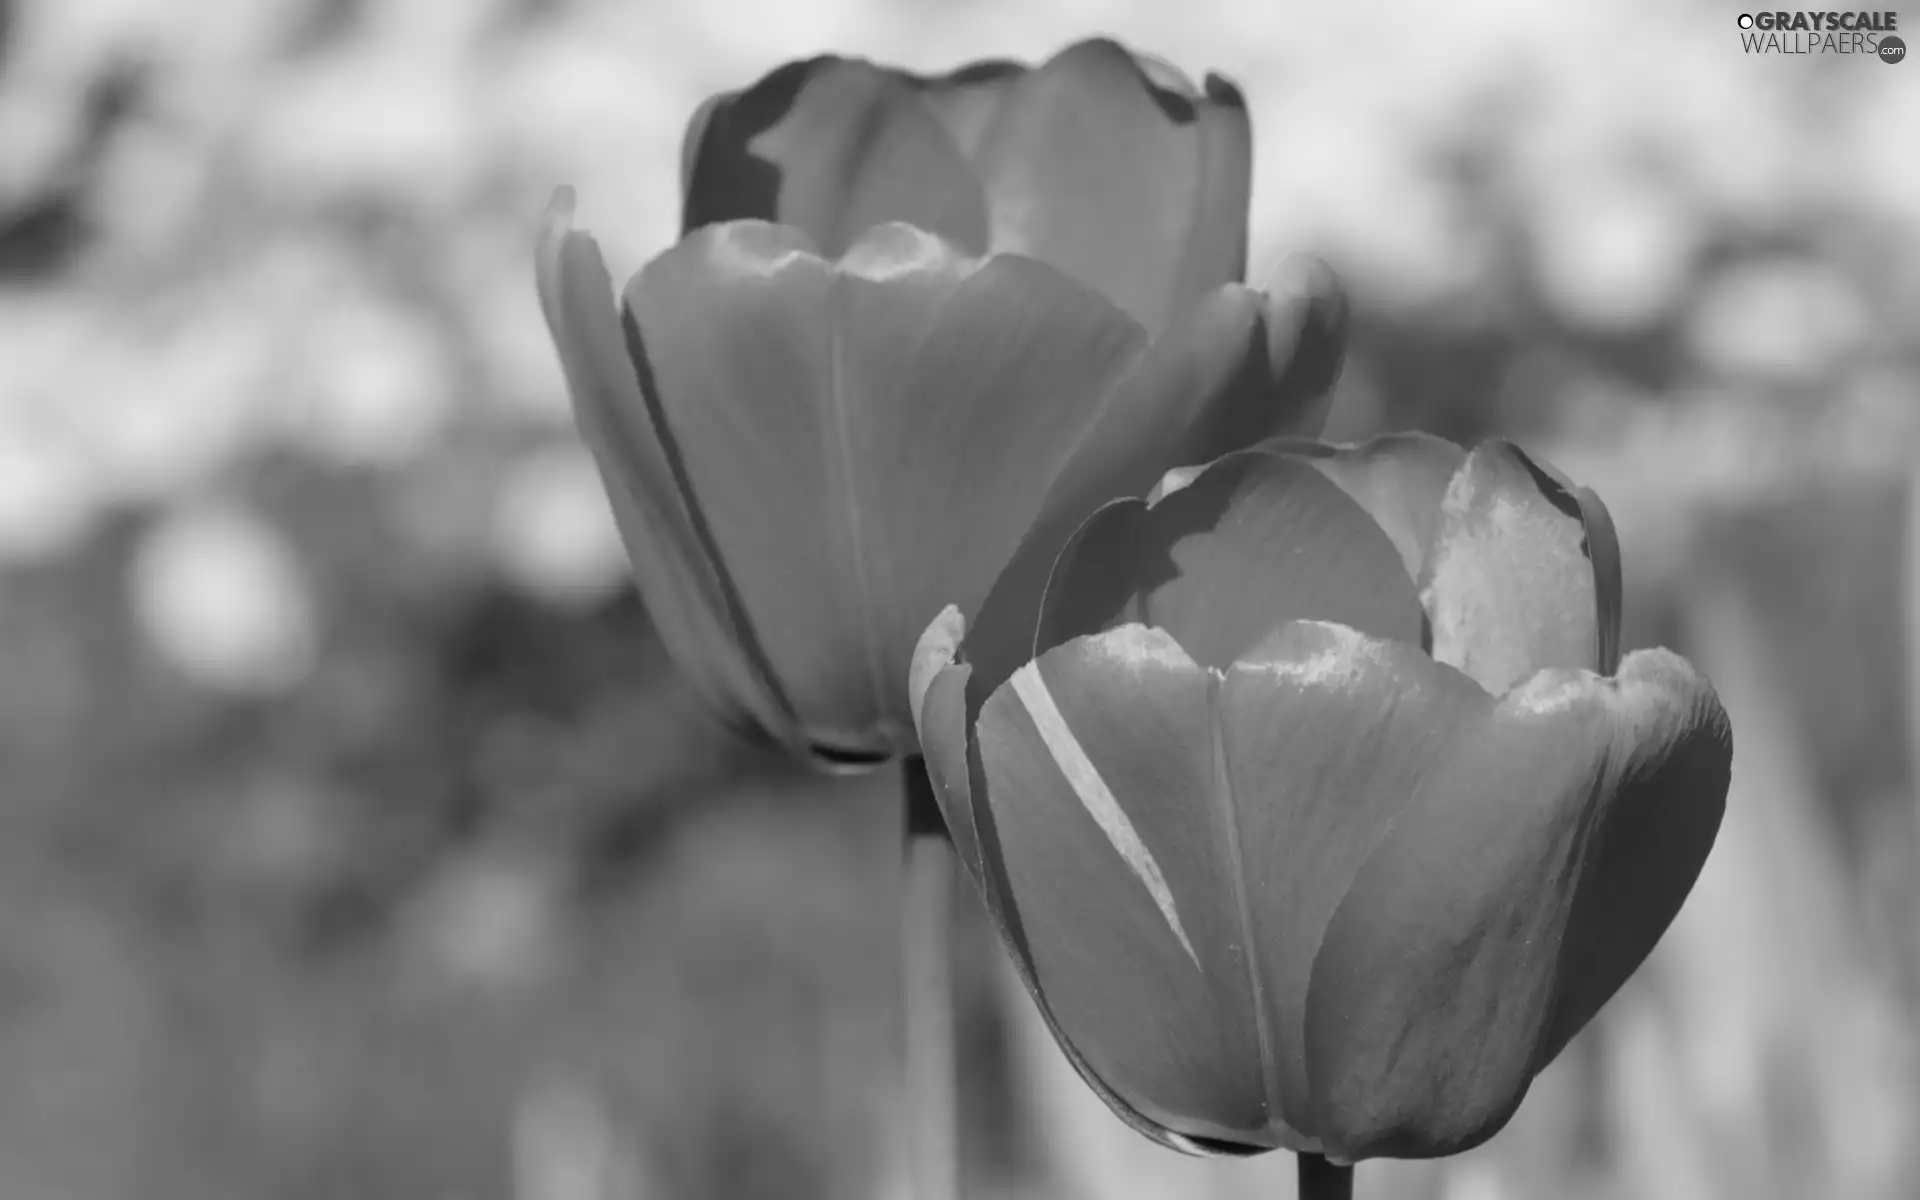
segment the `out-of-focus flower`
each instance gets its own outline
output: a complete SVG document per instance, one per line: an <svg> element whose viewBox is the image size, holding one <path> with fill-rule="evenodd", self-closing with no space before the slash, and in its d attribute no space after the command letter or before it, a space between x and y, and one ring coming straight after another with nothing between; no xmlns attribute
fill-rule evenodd
<svg viewBox="0 0 1920 1200"><path fill-rule="evenodd" d="M916 636L948 601L964 611L1033 612L1056 553L1083 518L1111 497L1144 493L1168 466L1248 445L1273 432L1318 430L1344 339L1344 301L1329 273L1312 263L1264 294L1230 282L1207 294L1158 339L1090 287L1022 255L970 258L936 235L897 222L872 227L837 258L821 256L801 230L748 219L703 227L645 266L615 307L606 268L591 237L567 229L571 197L563 191L550 212L538 253L540 292L585 439L595 454L643 595L670 651L693 683L729 721L828 763L864 765L916 748L903 685ZM1010 642L994 650L1016 661L1027 647Z"/></svg>
<svg viewBox="0 0 1920 1200"><path fill-rule="evenodd" d="M203 500L183 506L160 521L143 540L129 570L130 603L137 623L163 658L197 684L242 693L271 694L294 686L312 670L323 634L323 615L310 575L280 531L245 506Z"/></svg>
<svg viewBox="0 0 1920 1200"><path fill-rule="evenodd" d="M1406 434L1350 448L1280 441L1169 475L1153 497L1104 506L1070 540L1051 574L1028 664L1001 674L970 661L974 635L952 610L929 627L916 653L909 692L949 827L1050 1027L1082 1075L1122 1118L1159 1142L1197 1153L1248 1153L1282 1146L1343 1159L1448 1155L1483 1141L1508 1121L1531 1081L1639 965L1678 910L1716 837L1730 775L1730 727L1709 683L1669 650L1617 655L1621 589L1617 545L1600 501L1505 442L1465 452L1438 439Z"/></svg>
<svg viewBox="0 0 1920 1200"><path fill-rule="evenodd" d="M897 219L943 235L969 255L1006 251L1039 258L1094 286L1155 332L1216 286L1245 277L1252 140L1245 101L1233 83L1210 73L1200 89L1172 66L1097 38L1072 45L1036 69L1006 60L976 62L943 76L926 77L860 60L826 56L784 64L745 90L713 96L698 112L687 130L683 160L684 228L746 217L776 221L804 229L827 258L837 257L874 225Z"/></svg>

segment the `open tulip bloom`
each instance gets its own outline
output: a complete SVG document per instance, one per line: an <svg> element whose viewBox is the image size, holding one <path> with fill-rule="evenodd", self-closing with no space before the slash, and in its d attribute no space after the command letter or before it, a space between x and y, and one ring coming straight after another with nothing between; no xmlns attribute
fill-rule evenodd
<svg viewBox="0 0 1920 1200"><path fill-rule="evenodd" d="M1439 439L1405 434L1350 448L1281 440L1170 475L1148 500L1115 501L1085 521L1054 564L1024 665L988 667L971 650L996 634L948 610L925 631L909 684L928 767L953 838L1034 998L1073 1065L1123 1120L1166 1145L1196 1153L1250 1153L1283 1147L1337 1161L1446 1155L1477 1145L1505 1125L1534 1077L1637 968L1677 912L1716 837L1729 781L1731 730L1709 683L1669 650L1639 650L1618 661L1620 570L1612 526L1598 499L1511 445L1492 441L1467 453Z"/></svg>
<svg viewBox="0 0 1920 1200"><path fill-rule="evenodd" d="M1345 304L1326 270L1309 263L1272 295L1223 282L1157 339L1097 291L1042 263L1016 255L970 258L938 236L897 222L870 228L837 260L821 256L801 230L750 219L702 227L645 266L615 309L608 275L591 237L568 229L568 195L553 207L539 248L539 288L586 441L596 457L642 593L667 648L694 686L729 722L828 765L865 766L917 750L902 682L919 632L950 601L971 618L985 606L1031 612L1056 552L1082 518L1112 496L1143 493L1168 466L1250 444L1277 430L1318 431L1340 352Z"/></svg>

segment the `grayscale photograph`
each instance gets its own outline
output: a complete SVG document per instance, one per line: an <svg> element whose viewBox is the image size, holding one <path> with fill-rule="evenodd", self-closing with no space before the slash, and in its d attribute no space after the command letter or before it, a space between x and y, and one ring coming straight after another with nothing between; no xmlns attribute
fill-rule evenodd
<svg viewBox="0 0 1920 1200"><path fill-rule="evenodd" d="M0 1200L1920 1200L1920 63L1920 11L1759 12L1720 0L1316 5L1257 0L0 0Z"/></svg>

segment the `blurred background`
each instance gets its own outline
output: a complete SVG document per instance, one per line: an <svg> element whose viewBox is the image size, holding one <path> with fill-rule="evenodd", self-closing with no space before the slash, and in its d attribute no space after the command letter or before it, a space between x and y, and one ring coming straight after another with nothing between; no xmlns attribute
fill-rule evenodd
<svg viewBox="0 0 1920 1200"><path fill-rule="evenodd" d="M1920 1197L1914 678L1920 670L1920 155L1920 63L1743 54L1731 3L1269 5L1238 0L739 0L715 6L664 0L0 0L0 1196L7 1200L668 1200L904 1196L895 1128L895 780L821 781L748 756L712 732L666 665L634 596L532 295L530 239L551 187L569 182L622 277L675 236L679 135L697 101L793 57L834 49L928 70L994 54L1037 58L1094 31L1242 83L1257 138L1252 281L1301 248L1331 259L1353 291L1358 328L1330 434L1351 439L1390 427L1521 438L1610 501L1626 548L1630 645L1673 644L1715 678L1739 736L1730 814L1704 877L1661 949L1487 1147L1447 1163L1364 1166L1363 1199ZM996 1199L1292 1196L1287 1155L1226 1167L1170 1156L1125 1130L1055 1062L968 897L960 968L968 1195Z"/></svg>

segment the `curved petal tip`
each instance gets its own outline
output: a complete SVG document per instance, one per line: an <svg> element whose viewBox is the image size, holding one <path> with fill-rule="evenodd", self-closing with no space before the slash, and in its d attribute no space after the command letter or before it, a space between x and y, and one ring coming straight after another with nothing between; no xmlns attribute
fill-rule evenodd
<svg viewBox="0 0 1920 1200"><path fill-rule="evenodd" d="M1244 109L1246 105L1243 91L1235 81L1219 73L1209 72L1204 80L1204 94L1208 100L1220 106Z"/></svg>
<svg viewBox="0 0 1920 1200"><path fill-rule="evenodd" d="M560 282L562 247L568 236L572 234L576 207L576 193L571 185L561 185L554 190L540 217L535 240L536 281L543 308L547 309L549 320L553 320Z"/></svg>
<svg viewBox="0 0 1920 1200"><path fill-rule="evenodd" d="M909 707L919 736L925 742L921 713L925 696L937 674L955 661L966 633L966 620L957 605L949 604L931 622L921 636L914 650L910 664L908 684Z"/></svg>
<svg viewBox="0 0 1920 1200"><path fill-rule="evenodd" d="M1497 696L1549 666L1610 669L1617 654L1617 606L1611 614L1602 606L1593 548L1580 503L1561 476L1543 469L1535 458L1513 443L1495 440L1482 443L1467 454L1445 489L1422 595L1431 623L1434 658L1466 671Z"/></svg>
<svg viewBox="0 0 1920 1200"><path fill-rule="evenodd" d="M1146 497L1146 503L1150 506L1157 504L1160 500L1189 486L1206 468L1206 464L1171 467L1151 490Z"/></svg>
<svg viewBox="0 0 1920 1200"><path fill-rule="evenodd" d="M1288 389L1312 395L1331 389L1344 362L1350 315L1350 300L1337 272L1325 261L1309 254L1291 255L1275 269L1267 285L1270 307L1268 350L1273 369L1285 377Z"/></svg>
<svg viewBox="0 0 1920 1200"><path fill-rule="evenodd" d="M1186 73L1168 59L1142 51L1128 51L1143 75L1158 88L1178 95L1190 101L1200 99L1200 93Z"/></svg>
<svg viewBox="0 0 1920 1200"><path fill-rule="evenodd" d="M1267 291L1299 296L1308 296L1323 293L1344 294L1338 274L1326 260L1315 254L1304 252L1295 252L1287 255L1272 269L1265 287Z"/></svg>
<svg viewBox="0 0 1920 1200"><path fill-rule="evenodd" d="M575 187L563 184L555 188L543 213L542 222L545 228L559 227L562 232L571 228L576 208L577 197Z"/></svg>

